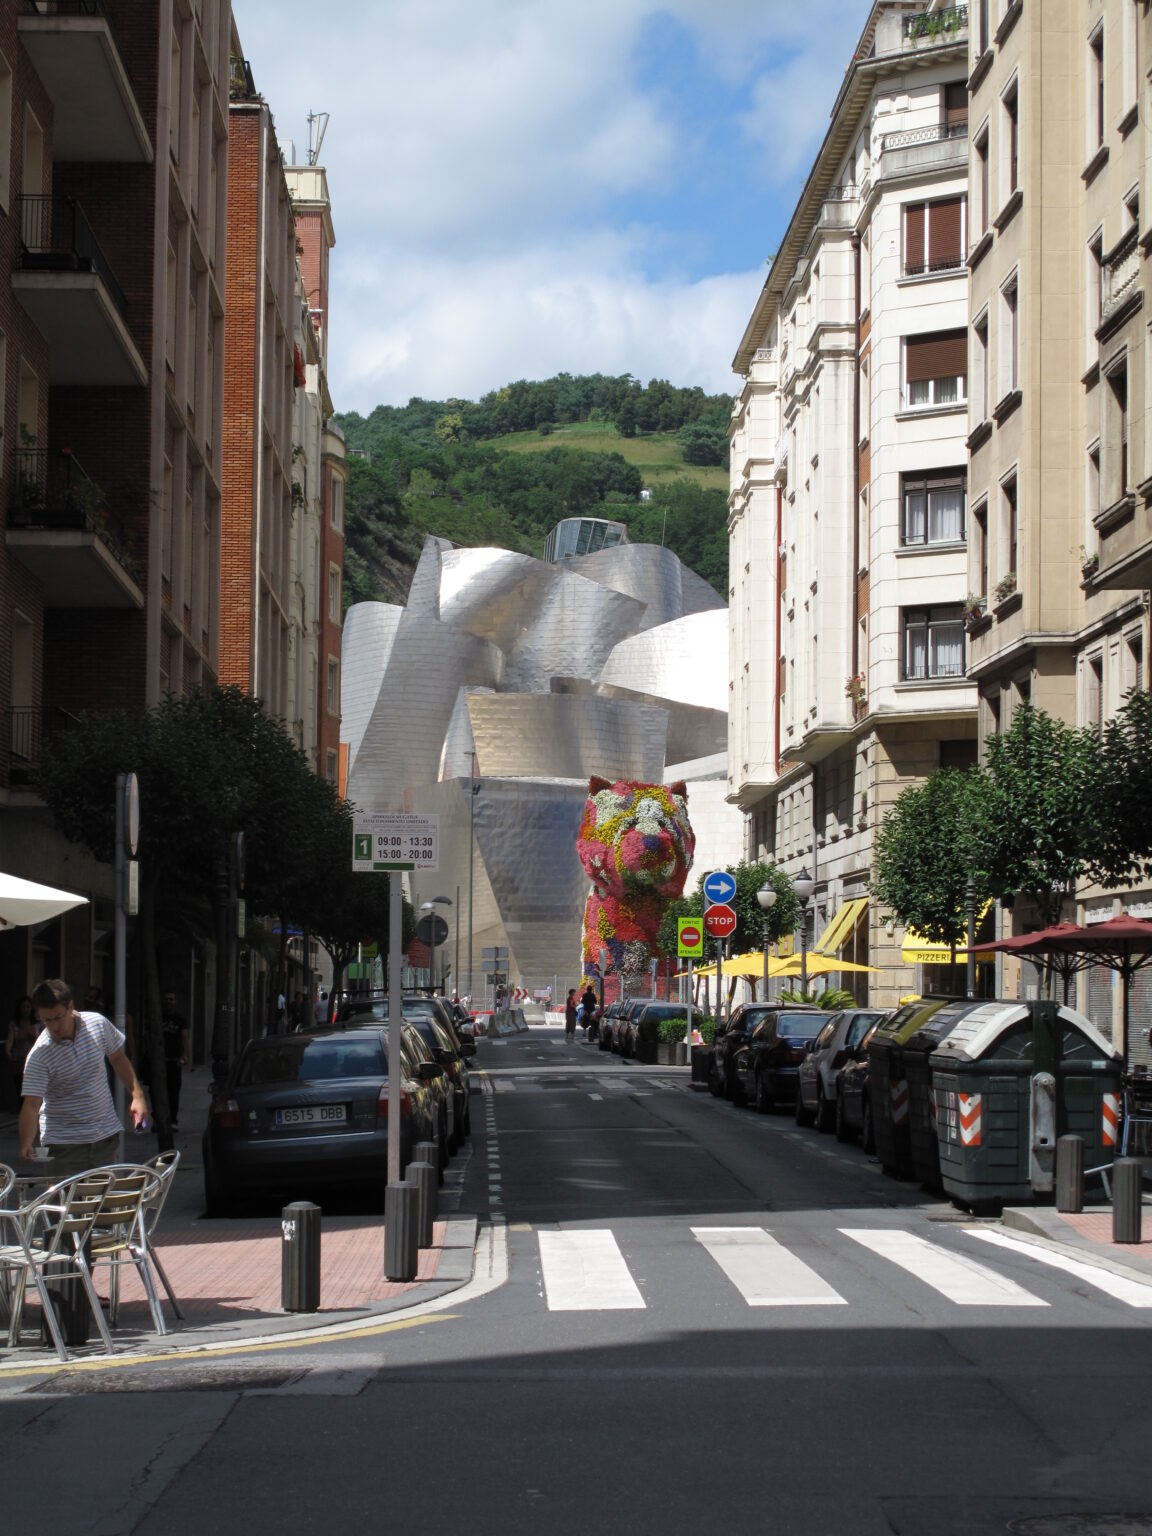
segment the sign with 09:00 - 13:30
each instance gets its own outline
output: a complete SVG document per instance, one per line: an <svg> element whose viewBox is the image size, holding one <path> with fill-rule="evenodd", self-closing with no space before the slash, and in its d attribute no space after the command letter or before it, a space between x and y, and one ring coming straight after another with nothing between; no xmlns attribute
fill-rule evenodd
<svg viewBox="0 0 1152 1536"><path fill-rule="evenodd" d="M434 872L438 869L439 816L401 813L355 813L353 827L353 872L381 872L399 870L422 870Z"/></svg>

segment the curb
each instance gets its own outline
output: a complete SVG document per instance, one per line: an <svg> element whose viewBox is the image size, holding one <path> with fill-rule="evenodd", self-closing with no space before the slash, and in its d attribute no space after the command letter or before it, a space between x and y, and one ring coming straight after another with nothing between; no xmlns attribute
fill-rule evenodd
<svg viewBox="0 0 1152 1536"><path fill-rule="evenodd" d="M1054 1211L1029 1208L1005 1208L1002 1217L1002 1226L1040 1241L1066 1256L1080 1260L1089 1260L1123 1277L1146 1283L1152 1280L1152 1259L1135 1252L1121 1257L1086 1238L1064 1223Z"/></svg>

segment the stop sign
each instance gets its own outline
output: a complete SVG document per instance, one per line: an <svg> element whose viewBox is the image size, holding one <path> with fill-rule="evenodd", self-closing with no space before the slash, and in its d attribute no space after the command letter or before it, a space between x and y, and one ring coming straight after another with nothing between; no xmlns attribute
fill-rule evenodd
<svg viewBox="0 0 1152 1536"><path fill-rule="evenodd" d="M706 933L715 939L723 939L733 935L737 922L736 913L732 907L724 903L718 903L709 907L704 916L703 922Z"/></svg>

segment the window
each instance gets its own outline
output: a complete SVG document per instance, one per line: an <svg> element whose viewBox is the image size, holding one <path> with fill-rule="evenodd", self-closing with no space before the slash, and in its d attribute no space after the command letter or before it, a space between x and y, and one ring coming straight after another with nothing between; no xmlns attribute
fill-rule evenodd
<svg viewBox="0 0 1152 1536"><path fill-rule="evenodd" d="M343 531L344 483L340 477L333 475L331 482L331 527L337 531Z"/></svg>
<svg viewBox="0 0 1152 1536"><path fill-rule="evenodd" d="M957 405L965 402L967 397L967 340L965 331L951 331L907 338L905 342L905 409L913 409Z"/></svg>
<svg viewBox="0 0 1152 1536"><path fill-rule="evenodd" d="M968 95L966 82L964 80L945 83L943 95L943 118L946 138L964 137L967 133L968 125Z"/></svg>
<svg viewBox="0 0 1152 1536"><path fill-rule="evenodd" d="M972 421L975 426L987 420L990 408L989 383L988 316L986 312L973 324L973 345L972 372L975 392L972 398Z"/></svg>
<svg viewBox="0 0 1152 1536"><path fill-rule="evenodd" d="M1001 291L1000 380L1000 394L1001 400L1018 388L1019 345L1018 328L1018 279L1015 272Z"/></svg>
<svg viewBox="0 0 1152 1536"><path fill-rule="evenodd" d="M903 614L903 652L902 677L905 682L964 676L964 626L961 606L957 605L905 610Z"/></svg>
<svg viewBox="0 0 1152 1536"><path fill-rule="evenodd" d="M1128 396L1127 359L1125 358L1107 374L1102 400L1103 475L1106 481L1101 491L1104 507L1112 506L1126 494L1128 487Z"/></svg>
<svg viewBox="0 0 1152 1536"><path fill-rule="evenodd" d="M331 564L329 568L328 595L328 617L331 622L337 624L341 623L341 571L339 565Z"/></svg>
<svg viewBox="0 0 1152 1536"><path fill-rule="evenodd" d="M1019 89L1017 80L1013 80L1008 90L1002 98L1002 203L1006 203L1019 188Z"/></svg>
<svg viewBox="0 0 1152 1536"><path fill-rule="evenodd" d="M0 53L0 205L6 212L10 207L10 170L12 146L13 76L6 59Z"/></svg>
<svg viewBox="0 0 1152 1536"><path fill-rule="evenodd" d="M1123 658L1123 689L1125 696L1134 689L1141 688L1143 684L1143 643L1141 633L1137 631L1126 635Z"/></svg>
<svg viewBox="0 0 1152 1536"><path fill-rule="evenodd" d="M978 0L977 57L981 57L989 49L991 40L990 15L990 0Z"/></svg>
<svg viewBox="0 0 1152 1536"><path fill-rule="evenodd" d="M1019 533L1018 510L1018 490L1016 477L1013 476L1002 484L1004 551L1006 563L1004 567L1005 575L1015 579L1018 575L1018 537Z"/></svg>
<svg viewBox="0 0 1152 1536"><path fill-rule="evenodd" d="M1102 282L1103 260L1102 231L1097 232L1087 247L1085 273L1086 360L1090 365L1096 353L1095 334L1102 322L1102 303L1103 289Z"/></svg>
<svg viewBox="0 0 1152 1536"><path fill-rule="evenodd" d="M1087 119L1089 127L1089 149L1093 153L1104 144L1105 129L1104 32L1102 23L1088 41L1088 90Z"/></svg>
<svg viewBox="0 0 1152 1536"><path fill-rule="evenodd" d="M1138 8L1141 0L1126 0L1123 9L1122 49L1123 57L1122 81L1123 111L1125 116L1137 106L1140 74L1139 67L1139 19Z"/></svg>
<svg viewBox="0 0 1152 1536"><path fill-rule="evenodd" d="M973 167L976 185L977 209L977 227L975 233L979 239L989 230L990 218L989 134L986 126L979 138L975 141L974 148L975 154Z"/></svg>
<svg viewBox="0 0 1152 1536"><path fill-rule="evenodd" d="M779 696L782 701L787 697L787 660L782 656L779 660Z"/></svg>
<svg viewBox="0 0 1152 1536"><path fill-rule="evenodd" d="M1084 724L1098 735L1102 733L1104 692L1103 685L1103 656L1099 655L1089 659L1084 672L1085 690L1085 713Z"/></svg>
<svg viewBox="0 0 1152 1536"><path fill-rule="evenodd" d="M976 594L986 599L989 591L989 573L987 507L986 502L973 513L973 524L975 533L974 568L976 583Z"/></svg>
<svg viewBox="0 0 1152 1536"><path fill-rule="evenodd" d="M1089 528L1101 509L1100 500L1100 461L1099 442L1088 450L1086 473L1086 523Z"/></svg>
<svg viewBox="0 0 1152 1536"><path fill-rule="evenodd" d="M338 752L329 749L326 754L326 778L328 782L334 785L338 782Z"/></svg>
<svg viewBox="0 0 1152 1536"><path fill-rule="evenodd" d="M906 475L902 477L902 499L901 544L906 547L912 546L962 542L965 536L966 472L962 469L942 471L928 475Z"/></svg>
<svg viewBox="0 0 1152 1536"><path fill-rule="evenodd" d="M327 666L327 698L326 707L329 715L338 716L340 712L339 681L339 662L337 658L329 656Z"/></svg>
<svg viewBox="0 0 1152 1536"><path fill-rule="evenodd" d="M904 272L906 276L953 270L964 266L966 245L966 200L963 195L928 203L907 204L905 210L905 249Z"/></svg>

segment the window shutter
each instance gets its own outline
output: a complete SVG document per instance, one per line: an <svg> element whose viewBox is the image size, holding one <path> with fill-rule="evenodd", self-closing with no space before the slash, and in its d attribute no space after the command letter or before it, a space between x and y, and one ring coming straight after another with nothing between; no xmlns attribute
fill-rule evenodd
<svg viewBox="0 0 1152 1536"><path fill-rule="evenodd" d="M911 383L940 378L967 376L966 332L954 331L906 338L906 380Z"/></svg>
<svg viewBox="0 0 1152 1536"><path fill-rule="evenodd" d="M967 124L969 113L968 93L965 81L946 83L944 92L945 123L950 132L956 131L960 124Z"/></svg>
<svg viewBox="0 0 1152 1536"><path fill-rule="evenodd" d="M924 271L925 251L925 204L908 204L905 210L905 273L919 273Z"/></svg>
<svg viewBox="0 0 1152 1536"><path fill-rule="evenodd" d="M932 203L928 209L928 251L929 271L961 265L961 220L962 198L956 197Z"/></svg>

